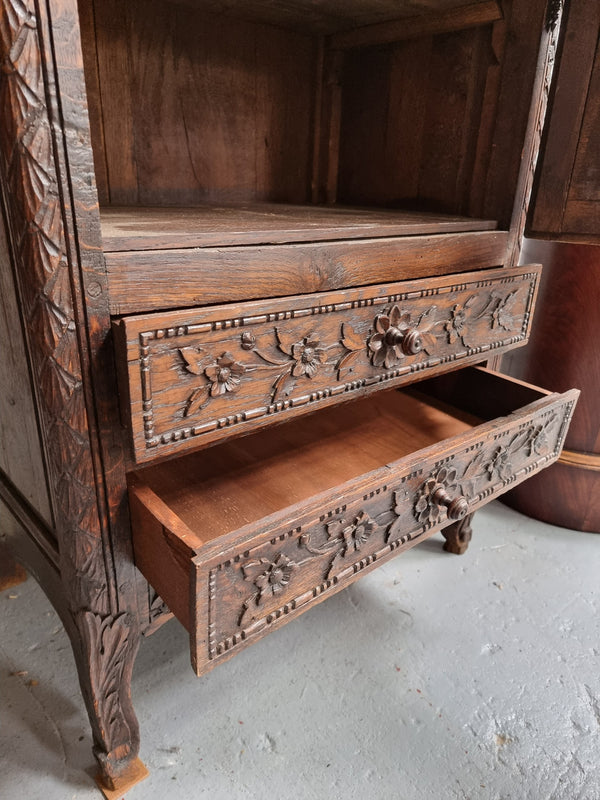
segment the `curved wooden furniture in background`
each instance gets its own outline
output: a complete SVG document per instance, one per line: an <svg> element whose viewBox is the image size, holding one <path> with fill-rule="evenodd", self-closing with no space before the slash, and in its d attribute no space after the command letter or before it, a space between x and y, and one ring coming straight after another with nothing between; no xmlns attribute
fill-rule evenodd
<svg viewBox="0 0 600 800"><path fill-rule="evenodd" d="M578 386L583 392L560 461L541 476L506 496L506 502L528 515L556 524L581 530L600 532L600 355L598 351L600 328L600 59L600 5L596 3L571 3L568 8L561 38L559 62L552 89L541 156L536 177L535 199L531 206L525 244L521 257L522 263L538 260L544 264L544 273L530 345L526 351L510 354L502 362L503 371L529 381L542 381L545 386L557 390L564 386ZM536 237L553 241L534 241Z"/></svg>
<svg viewBox="0 0 600 800"><path fill-rule="evenodd" d="M505 495L504 501L525 514L554 524L586 531L600 532L600 355L598 351L600 336L600 247L552 241L525 240L522 259L544 263L537 313L528 348L514 351L503 358L503 369L516 377L560 391L564 388L578 386L582 391L565 444L565 449L558 462L543 473Z"/></svg>

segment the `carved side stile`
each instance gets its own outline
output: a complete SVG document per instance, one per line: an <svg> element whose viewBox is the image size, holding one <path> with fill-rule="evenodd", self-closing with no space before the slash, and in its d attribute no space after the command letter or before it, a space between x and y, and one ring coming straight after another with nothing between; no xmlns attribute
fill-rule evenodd
<svg viewBox="0 0 600 800"><path fill-rule="evenodd" d="M84 696L92 724L97 756L109 785L138 748L137 723L131 707L127 677L139 639L129 614L119 613L109 532L109 518L90 372L93 355L84 320L91 315L83 300L87 288L89 298L102 293L102 277L86 275L89 265L78 261L80 248L70 199L77 201L77 188L71 185L66 153L70 150L61 133L64 119L58 117L58 68L52 54L52 27L48 6L39 6L31 0L0 0L0 41L2 68L0 79L0 163L3 199L10 238L16 283L23 313L44 441L64 589L77 633L74 644ZM77 26L77 6L69 1L54 9L61 18L61 34L72 42ZM87 117L82 118L78 131L80 146L90 148L81 131L87 131ZM90 204L82 214L97 214L96 205ZM87 190L96 202L94 184ZM73 47L64 50L71 59Z"/></svg>

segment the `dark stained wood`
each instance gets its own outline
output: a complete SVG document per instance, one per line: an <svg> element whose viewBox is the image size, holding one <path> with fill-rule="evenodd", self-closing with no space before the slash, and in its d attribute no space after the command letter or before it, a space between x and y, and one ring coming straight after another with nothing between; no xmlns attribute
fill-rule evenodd
<svg viewBox="0 0 600 800"><path fill-rule="evenodd" d="M543 0L512 0L513 14L476 28L431 35L432 16L466 4L452 0L194 0L46 0L0 0L0 178L11 258L0 258L3 281L13 282L27 354L18 371L33 389L54 523L52 529L0 468L3 526L13 553L42 584L58 610L71 639L105 797L118 797L146 773L138 760L139 734L131 697L131 676L140 638L170 616L165 599L190 628L192 651L199 670L228 656L389 557L467 513L556 457L576 395L539 397L530 408L476 428L463 412L448 413L437 399L402 445L394 433L411 417L403 400L371 439L366 421L359 460L340 422L351 428L354 408L334 406L348 389L357 398L388 379L406 383L480 359L486 348L520 345L527 334L537 269L492 274L488 268L511 264L524 217L544 107L555 36L544 34L538 60ZM240 340L244 356L283 371L270 386L282 394L257 424L254 456L261 465L261 442L287 442L294 452L279 452L282 481L302 468L303 498L279 483L256 489L251 497L272 497L274 510L203 544L204 526L193 530L151 488L132 487L131 520L146 535L138 559L157 584L151 587L135 566L126 483L132 465L117 407L116 362L110 311L144 314L114 329L124 351L126 328L148 320L169 324L157 339L166 348L178 339L183 315L198 315L221 335L261 332L272 339L259 355L252 336ZM378 221L379 233L366 234L364 220L340 223L343 210L306 209L301 223L250 224L225 232L245 240L224 242L222 229L182 229L180 211L161 212L149 225L164 226L150 244L148 223L115 237L132 250L103 251L98 193L104 205L189 207L197 205L347 201L372 207L395 205L473 217L461 230L433 229L386 228ZM190 417L207 392L214 406L245 375L224 349L202 364L188 350L163 377L165 399L185 374L196 381L186 400ZM418 15L430 33L398 44L347 51L332 50L326 35ZM334 422L329 452L321 435L319 465L309 470L293 428L270 426L316 401ZM473 200L493 196L503 230L477 228L486 215ZM322 305L307 309L305 294L336 292L348 307ZM417 297L400 288L383 299L381 282L420 281ZM236 432L237 415L218 418L214 441ZM332 326L332 314L344 311L361 320L361 339L351 323ZM248 440L231 438L219 453L247 454ZM152 423L150 397L144 397L134 424ZM459 436L421 441L432 423ZM328 362L345 392L321 383ZM374 383L351 380L359 359ZM298 429L319 431L317 416L304 415ZM260 307L266 318L226 327ZM395 441L405 457L381 466ZM314 387L311 395L288 383L290 368L294 381ZM440 347L440 364L418 353ZM224 482L232 477L223 461L219 472ZM193 457L210 464L211 449ZM190 474L182 494L192 500ZM322 347L316 335L336 334ZM480 290L471 300L468 280Z"/></svg>
<svg viewBox="0 0 600 800"><path fill-rule="evenodd" d="M600 250L597 246L544 241L526 240L525 256L543 259L545 265L539 300L540 313L536 317L527 351L506 355L502 362L502 370L527 381L538 382L557 391L574 385L583 391L566 440L566 448L582 455L580 459L572 458L548 475L540 476L530 494L526 489L514 491L507 502L529 515L569 527L600 531L600 509L592 496L600 492L600 471L593 469L594 459L600 460L600 361L597 345L600 335ZM562 477L566 481L564 489L558 490ZM591 464L586 465L585 456L591 457Z"/></svg>
<svg viewBox="0 0 600 800"><path fill-rule="evenodd" d="M206 13L199 8L185 7L154 0L134 0L124 5L118 0L94 0L100 88L111 204L191 204L209 201L226 202L261 200L308 201L310 197L313 99L316 41L296 33ZM96 139L95 148L99 150L102 143Z"/></svg>
<svg viewBox="0 0 600 800"><path fill-rule="evenodd" d="M132 610L137 610L136 579L127 539L111 538L111 521L125 512L122 446L116 419L104 417L114 400L109 352L103 345L108 328L107 295L100 243L76 2L68 0L42 5L4 0L0 17L0 42L4 67L0 95L4 123L0 140L0 165L19 301L26 321L27 347L48 464L48 480L53 508L60 570L69 629L83 694L94 737L94 750L105 784L114 786L136 760L140 737L130 695L130 679L140 631ZM44 583L54 581L48 571L41 576ZM115 516L110 517L112 500L117 499ZM111 481L121 475L121 488ZM128 589L117 595L117 584ZM77 326L86 319L87 329Z"/></svg>
<svg viewBox="0 0 600 800"><path fill-rule="evenodd" d="M533 0L529 4L510 3L510 11L507 15L505 61L499 90L497 114L486 185L483 214L493 213L503 227L510 218L511 240L508 262L511 266L517 264L533 182L535 165L540 145L560 27L561 4L548 4L543 0ZM527 106L515 102L515 97L532 96L532 102ZM556 19L549 13L553 8L556 13Z"/></svg>
<svg viewBox="0 0 600 800"><path fill-rule="evenodd" d="M264 22L278 26L283 26L318 34L331 34L341 30L348 30L379 23L385 23L402 18L411 18L416 14L431 16L433 11L443 14L449 10L465 5L465 0L243 0L237 3L232 3L228 0L170 0L174 2L194 8L200 7L209 11L234 18L239 18Z"/></svg>
<svg viewBox="0 0 600 800"><path fill-rule="evenodd" d="M366 202L455 213L470 209L469 197L475 161L474 152L485 96L487 71L491 55L489 44L493 26L489 25L484 28L422 38L388 47L346 53L343 92L338 196L341 202L350 203Z"/></svg>
<svg viewBox="0 0 600 800"><path fill-rule="evenodd" d="M242 304L233 309L228 305L125 318L116 324L117 357L127 382L120 392L127 399L135 458L139 462L178 452L231 435L302 414L318 407L337 403L430 374L481 361L483 354L526 343L535 297L539 267L527 267L507 275L501 270L371 287Z"/></svg>
<svg viewBox="0 0 600 800"><path fill-rule="evenodd" d="M594 222L594 202L581 185L579 176L595 185L596 191L600 183L598 178L597 143L590 137L594 124L593 120L599 105L600 89L598 85L598 73L600 62L597 46L600 29L600 6L596 3L571 3L568 8L562 46L547 123L544 147L538 174L538 184L529 228L530 236L536 232L555 237L571 234L586 234L594 238L600 230L600 221L596 216L595 225L587 226L585 210L590 212L589 221ZM591 206L584 210L579 204L582 198L591 200ZM577 159L577 171L573 173ZM593 80L593 69L597 76Z"/></svg>
<svg viewBox="0 0 600 800"><path fill-rule="evenodd" d="M482 232L415 237L368 239L286 245L145 251L106 254L112 314L117 315L177 307L203 305L269 296L277 297L401 279L457 273L466 270L491 268L503 263L507 247L508 235L504 232Z"/></svg>
<svg viewBox="0 0 600 800"><path fill-rule="evenodd" d="M481 220L422 212L345 207L293 206L282 204L249 204L251 205L215 206L211 205L186 208L109 207L101 210L103 247L106 253L112 252L241 245L248 244L267 244L321 241L339 239L356 239L472 231L493 230L497 227L493 220Z"/></svg>
<svg viewBox="0 0 600 800"><path fill-rule="evenodd" d="M29 369L23 325L10 267L10 255L6 239L3 220L0 216L0 262L6 266L0 270L0 376L5 388L0 394L0 468L46 521L52 527L52 517L41 438Z"/></svg>
<svg viewBox="0 0 600 800"><path fill-rule="evenodd" d="M407 39L418 38L463 30L488 24L502 18L502 11L499 4L493 0L462 5L440 13L439 9L428 14L421 14L417 16L363 26L354 30L333 35L330 39L330 46L335 49L346 49L366 47L394 42Z"/></svg>
<svg viewBox="0 0 600 800"><path fill-rule="evenodd" d="M191 632L193 662L198 674L356 579L361 573L474 510L490 496L497 496L558 457L577 395L577 391L543 397L505 418L473 427L418 399L389 392L344 408L323 411L313 417L214 448L210 462L199 454L137 472L129 490L134 512L134 537L137 562Z"/></svg>

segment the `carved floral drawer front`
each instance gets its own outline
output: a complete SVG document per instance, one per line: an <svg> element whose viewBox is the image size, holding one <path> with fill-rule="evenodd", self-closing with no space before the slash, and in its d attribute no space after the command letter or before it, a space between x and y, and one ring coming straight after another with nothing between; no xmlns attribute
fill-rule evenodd
<svg viewBox="0 0 600 800"><path fill-rule="evenodd" d="M152 518L147 511L150 505L136 488L131 495L136 556L147 578L164 584L155 587L188 628L192 638L192 659L198 674L351 582L364 572L464 516L554 461L560 453L578 392L547 396L508 416L482 424L442 442L419 451L262 520L200 547L194 544L194 535L177 532L172 512L162 511ZM179 581L190 594L188 605L177 611L173 597L174 576L167 574L165 565L172 557L182 571ZM158 568L145 569L148 562L159 564Z"/></svg>
<svg viewBox="0 0 600 800"><path fill-rule="evenodd" d="M285 417L371 391L414 380L415 373L441 371L479 361L487 351L519 345L527 340L540 268L530 266L509 272L497 270L281 299L125 318L116 323L115 336L121 370L128 385L135 455L138 462L254 428Z"/></svg>

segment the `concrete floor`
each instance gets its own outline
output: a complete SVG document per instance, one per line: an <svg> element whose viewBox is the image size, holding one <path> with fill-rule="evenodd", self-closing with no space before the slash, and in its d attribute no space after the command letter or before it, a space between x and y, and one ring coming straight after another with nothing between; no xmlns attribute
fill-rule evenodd
<svg viewBox="0 0 600 800"><path fill-rule="evenodd" d="M600 537L556 528L529 520L497 503L477 514L474 540L467 554L459 558L442 552L439 535L406 553L200 679L191 673L186 633L173 621L143 643L134 674L133 695L142 730L142 756L151 776L127 795L128 800L267 798L392 800L594 800L600 799L600 628L599 615ZM90 738L66 634L41 591L31 578L23 585L0 594L0 799L5 800L100 800L91 778Z"/></svg>

